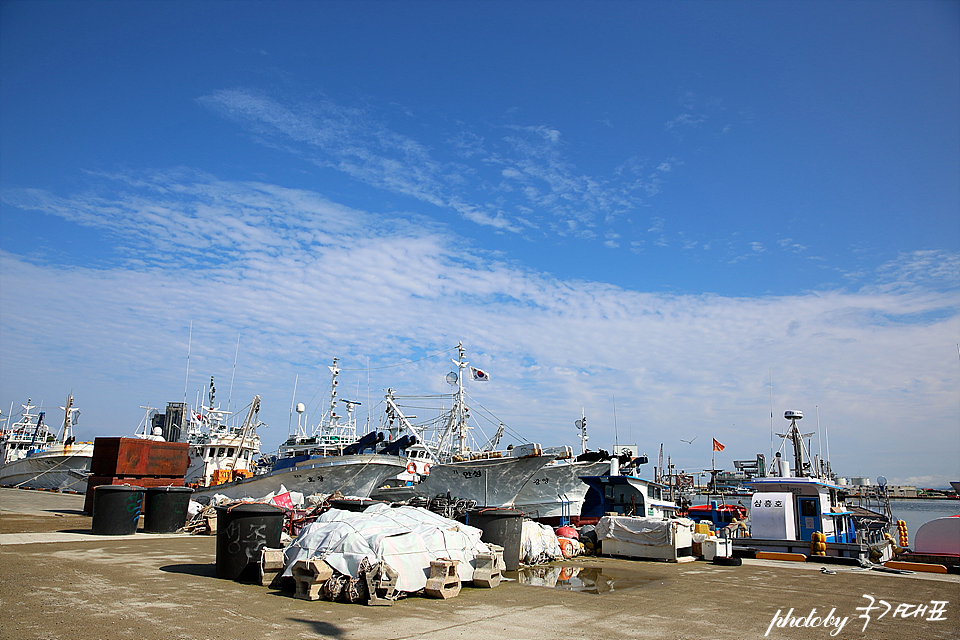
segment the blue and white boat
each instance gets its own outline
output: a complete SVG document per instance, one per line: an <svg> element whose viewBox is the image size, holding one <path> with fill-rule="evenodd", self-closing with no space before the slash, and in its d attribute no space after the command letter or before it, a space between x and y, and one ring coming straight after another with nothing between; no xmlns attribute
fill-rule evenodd
<svg viewBox="0 0 960 640"><path fill-rule="evenodd" d="M766 476L754 478L745 482L753 491L750 499L749 536L738 537L734 542L734 548L741 551L757 551L814 554L814 534L822 534L827 549L821 551L824 555L862 560L887 560L893 552L883 534L889 521L883 514L849 506L846 502L846 491L818 469L822 466L812 462L796 423L803 418L801 411L786 411L784 417L791 422L788 432L781 435L784 443L791 442L794 449L794 469L778 450ZM866 522L879 522L881 526L874 527L866 526Z"/></svg>
<svg viewBox="0 0 960 640"><path fill-rule="evenodd" d="M645 455L634 458L621 468L619 458L615 457L610 460L609 475L584 476L579 479L591 488L586 494L580 514L580 523L588 523L612 513L620 515L653 518L675 518L678 507L676 503L667 499L669 488L665 485L638 477L640 466L648 461Z"/></svg>

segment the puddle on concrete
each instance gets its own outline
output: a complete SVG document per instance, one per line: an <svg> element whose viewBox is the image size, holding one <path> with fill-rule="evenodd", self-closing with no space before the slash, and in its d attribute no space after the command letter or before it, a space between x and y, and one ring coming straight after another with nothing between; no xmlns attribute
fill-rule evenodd
<svg viewBox="0 0 960 640"><path fill-rule="evenodd" d="M593 594L603 594L639 588L655 582L657 578L641 576L636 573L616 569L567 564L545 566L525 567L516 572L506 572L506 576L517 579L520 584Z"/></svg>

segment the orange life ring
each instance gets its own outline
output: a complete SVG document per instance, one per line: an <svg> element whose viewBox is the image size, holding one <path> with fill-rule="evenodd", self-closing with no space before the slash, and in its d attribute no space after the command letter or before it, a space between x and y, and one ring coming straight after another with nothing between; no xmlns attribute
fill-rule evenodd
<svg viewBox="0 0 960 640"><path fill-rule="evenodd" d="M431 466L429 463L425 463L424 466L424 470L423 475L428 475L430 474Z"/></svg>
<svg viewBox="0 0 960 640"><path fill-rule="evenodd" d="M406 467L406 471L411 474L415 474L416 472L416 466L415 462L410 461Z"/></svg>

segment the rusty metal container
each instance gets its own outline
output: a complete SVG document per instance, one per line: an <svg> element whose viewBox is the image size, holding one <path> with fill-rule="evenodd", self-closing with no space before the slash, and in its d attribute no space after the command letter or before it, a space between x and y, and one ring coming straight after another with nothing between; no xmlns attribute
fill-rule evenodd
<svg viewBox="0 0 960 640"><path fill-rule="evenodd" d="M183 476L186 472L189 462L188 457L189 445L185 443L161 442L136 438L114 437L104 438L95 438L93 457L91 463L91 472L96 476L158 476L170 477Z"/></svg>

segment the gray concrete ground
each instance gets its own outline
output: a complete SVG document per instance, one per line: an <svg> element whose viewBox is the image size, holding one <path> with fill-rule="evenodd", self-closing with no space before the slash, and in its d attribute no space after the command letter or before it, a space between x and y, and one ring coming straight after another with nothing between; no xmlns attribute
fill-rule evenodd
<svg viewBox="0 0 960 640"><path fill-rule="evenodd" d="M599 595L509 583L490 590L466 588L450 601L410 597L387 608L294 599L290 593L215 578L216 539L209 536L169 535L95 536L90 533L90 518L81 514L83 496L0 488L0 639L159 640L343 638L361 640L467 638L473 640L500 638L680 639L753 638L960 639L960 576L931 574L894 575L829 565L834 574L822 574L819 564L745 560L741 567L722 567L703 562L675 564L589 556L569 564L600 569L611 590ZM840 633L822 623L829 613L831 622L847 619ZM818 626L776 626L784 620ZM874 610L864 611L874 598Z"/></svg>

